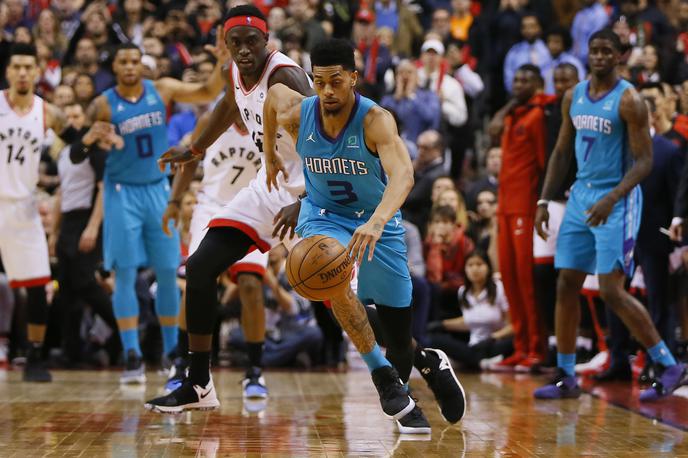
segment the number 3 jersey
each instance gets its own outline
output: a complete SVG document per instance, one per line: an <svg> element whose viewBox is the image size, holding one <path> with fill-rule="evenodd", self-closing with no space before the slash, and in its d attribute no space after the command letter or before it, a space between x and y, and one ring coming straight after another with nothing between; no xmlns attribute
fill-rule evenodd
<svg viewBox="0 0 688 458"><path fill-rule="evenodd" d="M136 184L148 184L158 182L165 176L158 168L157 160L168 148L166 118L166 107L153 82L148 80L143 80L143 92L137 101L133 102L123 98L117 93L116 88L109 89L103 93L109 103L111 114L111 123L116 127L116 133L124 139L124 147L120 149L113 148L109 153L106 161L105 174L105 179L113 183Z"/></svg>
<svg viewBox="0 0 688 458"><path fill-rule="evenodd" d="M38 96L34 95L33 106L29 112L23 115L16 114L9 101L7 92L3 91L0 95L0 199L24 199L32 196L38 182L41 150L45 137L45 120L44 101Z"/></svg>
<svg viewBox="0 0 688 458"><path fill-rule="evenodd" d="M246 187L257 175L262 166L262 154L260 154L249 133L241 133L234 124L214 142L206 151L203 161L203 178L199 195L199 201L221 206L231 201L241 189Z"/></svg>
<svg viewBox="0 0 688 458"><path fill-rule="evenodd" d="M369 150L365 142L364 119L366 115L376 104L371 100L356 94L356 99L347 123L335 139L325 133L322 125L319 100L317 96L307 98L302 101L297 150L302 159L305 175L308 198L315 206L342 215L366 219L373 213L380 202L386 187L386 178L379 159L374 153Z"/></svg>
<svg viewBox="0 0 688 458"><path fill-rule="evenodd" d="M262 74L258 82L248 90L244 85L237 67L231 61L230 73L234 90L235 101L240 111L242 118L262 156L263 150L263 108L269 87L268 83L272 74L281 67L295 67L300 68L297 63L282 53L276 51L269 54ZM279 128L277 134L276 147L284 160L286 169L289 174L289 183L285 182L282 174L278 175L279 187L286 189L292 196L297 196L303 192L304 186L303 174L300 161L292 138L284 129ZM265 187L266 183L265 167L262 167L256 179Z"/></svg>
<svg viewBox="0 0 688 458"><path fill-rule="evenodd" d="M610 91L595 99L591 98L589 91L589 81L585 81L576 85L573 91L569 113L576 132L575 141L575 153L577 165L577 172L576 179L589 187L600 188L613 188L619 183L630 166L631 158L628 148L626 124L621 117L619 109L622 97L625 91L632 86L629 82L619 79L616 84Z"/></svg>

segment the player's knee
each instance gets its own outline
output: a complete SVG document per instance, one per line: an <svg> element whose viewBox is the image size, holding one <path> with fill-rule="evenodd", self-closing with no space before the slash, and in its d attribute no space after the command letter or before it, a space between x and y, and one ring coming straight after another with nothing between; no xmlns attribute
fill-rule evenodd
<svg viewBox="0 0 688 458"><path fill-rule="evenodd" d="M192 288L198 284L208 280L209 277L214 283L216 278L214 277L206 271L207 261L202 252L197 251L188 258L186 265L187 288Z"/></svg>
<svg viewBox="0 0 688 458"><path fill-rule="evenodd" d="M625 292L618 284L612 283L601 282L600 285L600 291L599 289L601 299L611 308L614 309L618 306L622 304L622 297Z"/></svg>
<svg viewBox="0 0 688 458"><path fill-rule="evenodd" d="M262 278L257 275L249 273L242 273L237 276L237 283L241 296L247 296L254 297L262 293Z"/></svg>
<svg viewBox="0 0 688 458"><path fill-rule="evenodd" d="M562 270L559 275L557 279L557 295L561 297L575 295L579 294L581 286L579 280L575 275L563 270Z"/></svg>

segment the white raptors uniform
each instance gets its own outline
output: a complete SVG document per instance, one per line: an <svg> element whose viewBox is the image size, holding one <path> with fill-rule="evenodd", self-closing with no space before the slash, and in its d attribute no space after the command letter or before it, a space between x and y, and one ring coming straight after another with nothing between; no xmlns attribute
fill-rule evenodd
<svg viewBox="0 0 688 458"><path fill-rule="evenodd" d="M242 189L248 186L251 181L255 179L262 166L262 155L251 138L250 134L243 134L232 125L228 130L217 139L206 151L203 163L203 178L198 196L198 203L194 209L190 227L190 233L189 256L195 252L207 231L208 224L214 215L222 211L223 206L230 202ZM254 250L230 268L230 275L234 278L239 272L250 272L263 276L268 260L268 253L263 253L258 250Z"/></svg>
<svg viewBox="0 0 688 458"><path fill-rule="evenodd" d="M277 134L276 147L284 159L290 182L285 183L282 173L278 176L279 190L267 191L265 167L261 168L256 177L246 188L242 189L232 201L216 214L210 223L209 227L225 226L238 228L244 232L253 240L260 251L267 252L272 247L282 242L278 238L272 238L274 218L281 208L294 203L304 189L304 179L301 162L292 139L287 132L280 128ZM245 88L237 68L232 62L230 69L235 98L238 108L255 144L262 154L263 134L263 107L267 95L270 76L279 68L288 66L300 68L295 62L280 52L272 52L268 57L261 79L250 89ZM283 241L288 249L296 241L287 238Z"/></svg>
<svg viewBox="0 0 688 458"><path fill-rule="evenodd" d="M24 115L16 114L9 102L7 92L3 92L0 96L0 255L10 282L10 286L15 288L41 285L50 282L50 271L46 235L41 223L34 195L38 181L41 150L45 136L45 117L43 100L35 95L31 111Z"/></svg>

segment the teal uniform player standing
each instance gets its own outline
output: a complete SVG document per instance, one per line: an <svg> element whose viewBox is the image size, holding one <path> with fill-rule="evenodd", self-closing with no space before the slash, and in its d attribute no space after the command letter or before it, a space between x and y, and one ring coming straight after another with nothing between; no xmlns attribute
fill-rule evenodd
<svg viewBox="0 0 688 458"><path fill-rule="evenodd" d="M386 187L386 178L379 157L366 146L364 130L364 117L376 103L356 93L356 100L347 123L337 138L331 138L322 130L319 98L315 96L304 99L301 105L301 118L296 149L303 161L307 197L302 201L296 233L303 238L318 235L326 235L336 239L346 247L357 227L367 222L379 204ZM387 222L376 245L372 261L362 260L359 271L358 295L363 304L382 304L394 307L406 307L410 305L412 287L407 262L407 253L401 214L398 210L391 220Z"/></svg>
<svg viewBox="0 0 688 458"><path fill-rule="evenodd" d="M577 165L577 173L559 232L555 257L555 268L572 269L593 274L606 274L622 269L628 277L633 274L633 251L640 223L642 196L640 186L636 185L630 192L616 203L605 224L597 226L588 226L586 211L619 184L630 167L632 158L628 150L627 129L619 111L622 96L626 90L632 86L629 82L619 79L610 91L597 98L592 98L589 93L590 81L579 82L573 89L570 117L576 131L575 142L575 157Z"/></svg>

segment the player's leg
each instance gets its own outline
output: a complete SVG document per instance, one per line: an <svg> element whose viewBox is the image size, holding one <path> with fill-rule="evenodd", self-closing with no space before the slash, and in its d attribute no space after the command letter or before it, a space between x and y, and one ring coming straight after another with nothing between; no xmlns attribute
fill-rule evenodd
<svg viewBox="0 0 688 458"><path fill-rule="evenodd" d="M560 270L557 282L557 296L555 308L555 332L557 340L557 358L558 374L548 384L535 390L534 397L542 399L553 399L579 397L580 391L575 376L575 344L580 317L579 294L587 273L595 270L595 261L594 238L585 223L585 214L573 194L567 205L565 214L559 231L555 257L555 267Z"/></svg>
<svg viewBox="0 0 688 458"><path fill-rule="evenodd" d="M145 262L145 252L142 237L143 217L139 206L140 200L136 187L119 184L105 183L104 192L103 249L105 268L114 272L115 286L112 299L114 312L118 327L125 361L125 369L120 378L120 383L145 383L145 367L142 361L138 332L139 305L135 290L137 268Z"/></svg>
<svg viewBox="0 0 688 458"><path fill-rule="evenodd" d="M27 293L27 305L28 311L27 334L30 347L23 376L24 381L50 382L51 378L42 356L48 315L48 307L45 286L51 280L46 237L36 208L32 199L9 204L3 203L0 212L6 215L14 215L14 218L6 218L0 239L0 250L11 288L25 288ZM12 204L13 208L3 208Z"/></svg>
<svg viewBox="0 0 688 458"><path fill-rule="evenodd" d="M244 398L265 398L269 395L264 377L262 375L263 361L262 363L265 335L265 311L263 287L263 279L267 262L268 254L255 250L230 268L230 274L238 286L241 305L241 326L247 347L249 361L242 384Z"/></svg>
<svg viewBox="0 0 688 458"><path fill-rule="evenodd" d="M210 353L212 349L212 338L217 318L217 277L224 271L244 256L255 243L248 235L235 227L212 227L207 232L196 252L188 259L186 269L187 276L186 297L186 321L189 339L189 370L188 377L176 390L165 396L148 401L145 405L147 409L165 413L174 413L190 410L215 409L219 405L210 374Z"/></svg>

